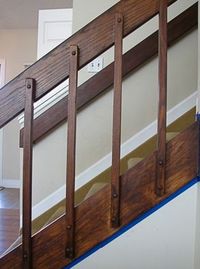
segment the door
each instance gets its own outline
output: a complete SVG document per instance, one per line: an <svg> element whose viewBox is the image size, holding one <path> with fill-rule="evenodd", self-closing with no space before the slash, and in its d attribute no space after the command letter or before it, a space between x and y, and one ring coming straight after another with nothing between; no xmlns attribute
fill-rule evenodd
<svg viewBox="0 0 200 269"><path fill-rule="evenodd" d="M46 54L55 47L71 36L72 32L72 9L54 9L50 10L39 10L38 33L38 37L37 58L39 59ZM44 97L37 102L35 106L36 110L42 112L47 108L64 97L68 92L68 81L69 80L65 81Z"/></svg>

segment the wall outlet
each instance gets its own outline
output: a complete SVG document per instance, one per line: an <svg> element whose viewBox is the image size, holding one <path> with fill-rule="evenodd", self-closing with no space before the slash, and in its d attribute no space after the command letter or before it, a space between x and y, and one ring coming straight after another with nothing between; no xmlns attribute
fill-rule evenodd
<svg viewBox="0 0 200 269"><path fill-rule="evenodd" d="M89 73L97 73L103 69L103 59L104 58L100 57L98 58L97 58L88 64L87 69Z"/></svg>

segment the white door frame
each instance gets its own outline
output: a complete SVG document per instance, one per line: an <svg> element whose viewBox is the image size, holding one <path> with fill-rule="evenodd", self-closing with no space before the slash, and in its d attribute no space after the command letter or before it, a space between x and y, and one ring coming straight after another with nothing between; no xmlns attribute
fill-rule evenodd
<svg viewBox="0 0 200 269"><path fill-rule="evenodd" d="M3 186L3 128L1 128L0 131L0 186ZM4 86L5 82L5 59L0 59L0 88L2 88Z"/></svg>

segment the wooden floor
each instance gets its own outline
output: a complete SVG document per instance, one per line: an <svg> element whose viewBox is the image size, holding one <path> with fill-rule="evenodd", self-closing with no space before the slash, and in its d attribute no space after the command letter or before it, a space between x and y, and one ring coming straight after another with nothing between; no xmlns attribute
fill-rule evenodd
<svg viewBox="0 0 200 269"><path fill-rule="evenodd" d="M0 191L0 257L8 247L17 239L19 232L19 190L17 189L4 189Z"/></svg>

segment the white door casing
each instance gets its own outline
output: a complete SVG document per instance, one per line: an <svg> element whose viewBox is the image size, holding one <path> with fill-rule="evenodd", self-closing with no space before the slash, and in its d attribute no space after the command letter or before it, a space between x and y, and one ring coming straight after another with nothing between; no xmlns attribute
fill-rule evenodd
<svg viewBox="0 0 200 269"><path fill-rule="evenodd" d="M0 186L3 186L3 128L1 128L0 131ZM4 86L5 82L5 59L0 59L0 89Z"/></svg>

